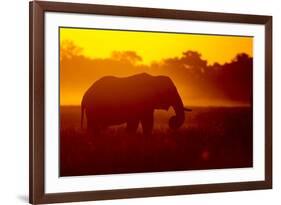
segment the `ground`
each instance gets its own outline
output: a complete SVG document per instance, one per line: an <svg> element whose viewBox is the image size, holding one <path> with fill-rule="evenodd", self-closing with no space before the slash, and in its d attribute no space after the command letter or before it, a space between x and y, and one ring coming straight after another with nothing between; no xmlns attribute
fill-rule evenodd
<svg viewBox="0 0 281 205"><path fill-rule="evenodd" d="M186 119L184 124L178 131L171 131L168 127L168 120L173 114L171 109L169 112L161 111L156 111L153 132L152 136L143 136L140 125L136 135L127 135L125 129L125 125L108 127L99 137L87 134L86 129L80 129L80 106L60 106L60 176L67 176L128 173L169 171L231 168L252 167L252 109L248 107L193 107L191 112L186 113Z"/></svg>

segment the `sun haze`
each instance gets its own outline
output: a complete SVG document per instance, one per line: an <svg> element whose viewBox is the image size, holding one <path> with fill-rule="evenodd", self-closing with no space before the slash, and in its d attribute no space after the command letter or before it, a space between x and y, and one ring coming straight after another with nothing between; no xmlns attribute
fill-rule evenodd
<svg viewBox="0 0 281 205"><path fill-rule="evenodd" d="M175 84L181 96L183 101L186 105L205 106L217 106L250 105L251 103L253 61L252 57L253 37L210 35L169 33L132 31L119 31L90 29L60 28L60 105L79 105L86 90L97 80L105 76L126 77L141 73L145 73L156 76L163 75L170 77Z"/></svg>
<svg viewBox="0 0 281 205"><path fill-rule="evenodd" d="M225 36L212 35L189 34L154 32L132 31L106 30L73 28L72 28L60 28L60 40L61 42L65 40L71 41L76 45L82 49L82 54L90 58L106 58L110 57L113 51L136 51L142 58L142 64L149 64L155 61L160 61L163 59L180 56L185 50L195 50L202 54L202 59L207 60L209 65L215 63L215 62L220 63L230 62L237 53L245 53L252 57L253 39L252 37Z"/></svg>

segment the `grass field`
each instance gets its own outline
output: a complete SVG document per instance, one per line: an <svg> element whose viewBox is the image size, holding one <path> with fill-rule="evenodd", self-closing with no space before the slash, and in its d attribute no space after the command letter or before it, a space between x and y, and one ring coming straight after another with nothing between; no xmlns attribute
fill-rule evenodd
<svg viewBox="0 0 281 205"><path fill-rule="evenodd" d="M90 136L86 133L86 129L80 129L80 106L60 106L60 176L67 176L109 174L126 173L189 170L252 167L252 112L251 108L245 107L193 107L191 112L186 114L186 119L184 124L179 130L172 132L168 127L168 123L169 117L173 115L172 111L167 112L161 111L155 111L154 127L152 136L143 136L139 125L138 133L133 136L128 136L125 131L125 125L113 126L107 129L98 137Z"/></svg>

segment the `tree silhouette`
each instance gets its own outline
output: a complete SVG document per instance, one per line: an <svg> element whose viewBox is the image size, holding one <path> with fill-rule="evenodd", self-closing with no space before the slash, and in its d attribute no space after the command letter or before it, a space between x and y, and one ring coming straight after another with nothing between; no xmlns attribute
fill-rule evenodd
<svg viewBox="0 0 281 205"><path fill-rule="evenodd" d="M60 46L60 58L61 60L65 59L69 59L73 57L78 56L82 54L82 51L83 49L79 47L75 44L74 43L74 42L67 40L66 40L62 42Z"/></svg>
<svg viewBox="0 0 281 205"><path fill-rule="evenodd" d="M138 56L136 52L132 51L122 51L124 52L117 51L113 51L111 57L113 59L120 61L124 61L128 62L132 64L134 64L138 62L142 61L142 59L139 55Z"/></svg>
<svg viewBox="0 0 281 205"><path fill-rule="evenodd" d="M82 54L82 49L78 47L71 41L61 42L60 55L60 73L61 91L70 98L75 94L79 100L85 89L90 86L92 82L105 75L113 75L118 77L122 77L144 72L154 75L165 75L171 77L175 84L179 89L180 95L182 96L184 103L188 103L192 101L200 100L206 103L214 101L227 101L250 105L252 101L252 89L253 59L244 53L237 54L232 61L224 64L215 63L209 66L207 60L202 59L201 54L196 51L192 51L188 50L183 52L181 56L168 58L158 62L154 62L149 65L142 64L142 57L138 55L135 51L114 51L109 58L91 58L87 57Z"/></svg>

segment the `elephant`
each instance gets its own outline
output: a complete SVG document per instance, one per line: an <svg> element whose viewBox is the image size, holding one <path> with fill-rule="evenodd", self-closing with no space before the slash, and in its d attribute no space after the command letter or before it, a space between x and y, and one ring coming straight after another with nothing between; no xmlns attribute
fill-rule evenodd
<svg viewBox="0 0 281 205"><path fill-rule="evenodd" d="M141 73L126 77L121 77L107 76L103 77L92 84L85 93L82 99L81 106L81 128L83 128L84 111L86 113L87 123L87 130L97 134L103 129L110 125L127 124L126 130L130 133L135 133L140 122L142 126L143 135L149 135L152 133L154 120L153 114L155 109L161 109L168 110L171 105L174 110L176 115L171 117L169 120L169 127L172 129L177 129L184 123L185 117L184 111L192 111L189 109L185 108L175 85L169 77L160 75L158 76L153 76L146 73Z"/></svg>

